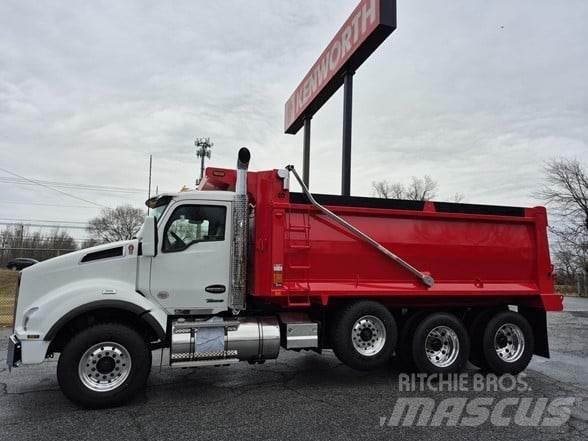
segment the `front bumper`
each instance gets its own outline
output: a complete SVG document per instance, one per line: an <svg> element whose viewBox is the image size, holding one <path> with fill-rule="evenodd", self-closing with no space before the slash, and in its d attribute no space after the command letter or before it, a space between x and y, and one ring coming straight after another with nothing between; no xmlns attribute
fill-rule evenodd
<svg viewBox="0 0 588 441"><path fill-rule="evenodd" d="M22 357L21 344L18 338L14 335L9 336L7 356L6 362L9 370L13 367L17 367L21 365Z"/></svg>

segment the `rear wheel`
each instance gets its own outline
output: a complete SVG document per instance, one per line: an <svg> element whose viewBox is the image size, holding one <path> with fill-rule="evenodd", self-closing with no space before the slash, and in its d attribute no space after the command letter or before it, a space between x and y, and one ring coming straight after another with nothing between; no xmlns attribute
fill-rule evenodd
<svg viewBox="0 0 588 441"><path fill-rule="evenodd" d="M57 375L61 389L68 398L82 407L93 408L116 406L130 399L144 386L151 368L151 354L147 341L135 330L119 323L104 323L82 330L70 340L64 348L58 362Z"/></svg>
<svg viewBox="0 0 588 441"><path fill-rule="evenodd" d="M485 329L490 319L500 311L493 309L484 309L473 312L468 321L467 328L470 339L470 353L469 360L472 364L481 369L486 370L488 369L483 350L483 338Z"/></svg>
<svg viewBox="0 0 588 441"><path fill-rule="evenodd" d="M470 345L469 339L466 329L460 320L450 313L433 313L426 317L416 326L412 340L412 357L417 371L427 373L449 373L461 371L468 360Z"/></svg>
<svg viewBox="0 0 588 441"><path fill-rule="evenodd" d="M396 359L400 364L400 369L406 372L414 372L416 369L412 354L412 341L415 329L423 318L428 314L424 311L419 311L411 314L403 323L399 334L399 338L396 351Z"/></svg>
<svg viewBox="0 0 588 441"><path fill-rule="evenodd" d="M528 365L531 360L534 350L534 339L532 329L527 320L520 314L513 311L505 311L499 313L489 320L483 335L483 348L485 361L490 371L499 374L516 374L524 370Z"/></svg>
<svg viewBox="0 0 588 441"><path fill-rule="evenodd" d="M353 368L359 370L370 370L379 368L387 364L394 350L397 339L397 327L394 318L388 309L380 303L372 301L361 301L347 306L342 309L334 320L330 328L330 339L334 352L341 361Z"/></svg>

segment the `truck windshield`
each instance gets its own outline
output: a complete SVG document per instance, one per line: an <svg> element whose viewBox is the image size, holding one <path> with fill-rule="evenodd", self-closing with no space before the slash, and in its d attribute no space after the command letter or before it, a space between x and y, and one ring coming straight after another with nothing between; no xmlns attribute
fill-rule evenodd
<svg viewBox="0 0 588 441"><path fill-rule="evenodd" d="M156 222L157 224L162 214L167 206L167 204L164 205L161 205L156 207L152 210L150 214L154 216L156 220Z"/></svg>
<svg viewBox="0 0 588 441"><path fill-rule="evenodd" d="M166 208L172 198L171 196L162 196L158 197L156 196L146 201L145 205L151 209L151 211L149 214L155 218L157 224Z"/></svg>

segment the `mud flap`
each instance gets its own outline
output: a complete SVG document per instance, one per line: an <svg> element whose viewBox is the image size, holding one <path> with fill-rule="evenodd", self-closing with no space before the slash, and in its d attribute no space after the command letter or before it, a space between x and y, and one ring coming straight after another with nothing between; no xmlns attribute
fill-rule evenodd
<svg viewBox="0 0 588 441"><path fill-rule="evenodd" d="M535 344L534 350L534 354L547 358L550 358L547 328L546 311L541 309L519 306L518 310L527 320L531 326L533 331Z"/></svg>

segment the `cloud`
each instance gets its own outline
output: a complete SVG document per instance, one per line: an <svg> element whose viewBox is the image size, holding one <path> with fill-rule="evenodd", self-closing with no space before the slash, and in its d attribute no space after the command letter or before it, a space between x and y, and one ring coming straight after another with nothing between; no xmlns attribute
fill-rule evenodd
<svg viewBox="0 0 588 441"><path fill-rule="evenodd" d="M238 146L251 146L255 169L278 168L290 163L301 166L302 137L282 134L283 104L355 5L356 1L262 1L253 2L54 2L49 8L18 1L4 1L0 6L0 163L7 169L39 179L146 188L148 155L154 154L154 184L164 191L192 184L199 172L192 142L195 137L210 136L214 142L212 165L233 167ZM428 174L439 181L442 196L462 191L470 202L533 205L531 193L540 181L542 162L551 156L574 156L588 162L588 90L587 32L588 5L582 0L569 0L564 7L548 0L445 2L399 2L397 29L355 75L352 193L369 194L372 179L408 180L410 176ZM313 118L311 183L313 191L337 193L340 187L341 97L340 91ZM50 190L1 184L0 217L63 218L54 208L32 205L2 204L2 200L71 204L76 202ZM145 196L70 191L108 206L127 201L139 205ZM77 222L86 220L91 209L68 209L67 215Z"/></svg>

